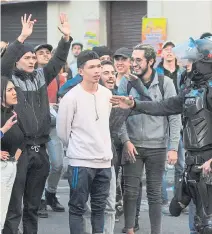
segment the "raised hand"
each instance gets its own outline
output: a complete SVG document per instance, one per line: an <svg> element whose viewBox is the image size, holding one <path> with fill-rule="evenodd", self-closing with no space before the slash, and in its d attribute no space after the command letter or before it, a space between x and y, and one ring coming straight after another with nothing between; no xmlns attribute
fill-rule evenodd
<svg viewBox="0 0 212 234"><path fill-rule="evenodd" d="M32 34L33 30L34 23L37 21L35 20L32 21L31 19L32 15L31 13L27 19L27 15L25 13L24 16L21 17L22 29L21 34L18 39L18 40L23 43L28 37Z"/></svg>
<svg viewBox="0 0 212 234"><path fill-rule="evenodd" d="M113 107L118 107L124 109L128 109L133 107L134 105L134 100L132 96L127 97L125 96L113 96L110 100L110 101L113 105Z"/></svg>
<svg viewBox="0 0 212 234"><path fill-rule="evenodd" d="M69 24L67 15L65 13L61 13L60 16L60 24L62 25L58 26L58 28L62 34L63 34L65 39L69 40L70 34L71 33L70 28L70 24Z"/></svg>
<svg viewBox="0 0 212 234"><path fill-rule="evenodd" d="M212 173L212 159L210 159L207 161L201 166L199 168L203 170L203 174L207 174L206 175L210 173L211 171Z"/></svg>
<svg viewBox="0 0 212 234"><path fill-rule="evenodd" d="M3 133L3 134L7 132L13 125L17 123L17 114L14 112L13 116L12 116L7 120L5 124L1 129L1 130Z"/></svg>

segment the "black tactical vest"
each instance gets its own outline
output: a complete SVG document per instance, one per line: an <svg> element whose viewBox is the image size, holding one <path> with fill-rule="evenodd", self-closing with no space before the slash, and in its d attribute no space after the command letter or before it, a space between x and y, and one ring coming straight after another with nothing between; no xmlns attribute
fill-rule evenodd
<svg viewBox="0 0 212 234"><path fill-rule="evenodd" d="M193 151L203 149L207 149L212 148L212 112L208 110L207 105L206 99L208 87L203 87L198 89L193 89L188 93L185 95L184 104L184 128L183 132L184 144L185 149ZM210 81L209 85L210 87L211 83Z"/></svg>

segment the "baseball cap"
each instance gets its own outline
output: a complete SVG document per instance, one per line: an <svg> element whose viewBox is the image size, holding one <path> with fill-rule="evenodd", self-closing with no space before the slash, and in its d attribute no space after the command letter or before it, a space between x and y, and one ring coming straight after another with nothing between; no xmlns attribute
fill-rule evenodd
<svg viewBox="0 0 212 234"><path fill-rule="evenodd" d="M115 52L113 57L116 58L114 57L121 56L125 58L131 58L132 52L133 51L128 48L124 47L121 48L117 49Z"/></svg>
<svg viewBox="0 0 212 234"><path fill-rule="evenodd" d="M83 48L83 44L80 42L76 41L72 43L72 49L75 45L79 45L81 48L82 50Z"/></svg>
<svg viewBox="0 0 212 234"><path fill-rule="evenodd" d="M36 52L41 49L45 48L49 50L51 52L53 48L52 45L48 44L42 44L38 45L34 48L35 52Z"/></svg>
<svg viewBox="0 0 212 234"><path fill-rule="evenodd" d="M167 41L163 43L162 49L167 48L165 47L170 46L175 47L175 43L172 41Z"/></svg>

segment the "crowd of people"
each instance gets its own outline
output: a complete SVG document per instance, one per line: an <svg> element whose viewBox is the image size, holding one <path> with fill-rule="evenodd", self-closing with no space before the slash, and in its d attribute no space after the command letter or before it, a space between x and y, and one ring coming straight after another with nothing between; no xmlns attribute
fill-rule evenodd
<svg viewBox="0 0 212 234"><path fill-rule="evenodd" d="M69 213L70 234L113 234L115 225L123 213L125 224L122 233L133 234L139 230L139 222L142 193L142 177L145 170L151 234L161 234L162 213L177 216L189 205L189 226L191 234L212 234L212 229L212 192L211 188L212 140L212 66L211 55L212 47L210 43L202 45L212 37L210 33L204 33L195 45L201 45L197 52L191 55L185 65L176 57L174 52L177 47L173 41L164 41L160 63L156 64L156 52L153 46L141 43L132 48L119 48L114 53L106 46L95 47L91 50L83 50L83 44L72 39L67 15L60 14L60 30L62 37L55 49L49 44L38 45L34 48L24 41L33 33L33 27L36 22L32 20L32 15L21 16L22 32L12 44L1 42L1 187L1 229L3 234L34 234L38 232L38 218L48 218L47 204L56 212L64 212L65 208L57 198L57 187L63 171L63 160L65 156L69 159L67 175L70 188ZM168 165L174 165L175 171L173 200L168 201L166 175ZM67 61L70 47L73 57L71 63ZM196 59L202 53L203 57ZM204 191L204 196L200 191Z"/></svg>

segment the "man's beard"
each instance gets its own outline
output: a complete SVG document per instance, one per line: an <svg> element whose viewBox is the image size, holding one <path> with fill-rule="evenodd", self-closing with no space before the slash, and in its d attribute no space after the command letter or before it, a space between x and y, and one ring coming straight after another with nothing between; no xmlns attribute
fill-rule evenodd
<svg viewBox="0 0 212 234"><path fill-rule="evenodd" d="M148 70L148 66L146 66L146 68L142 70L140 74L136 73L136 75L140 78L141 78L146 74Z"/></svg>

